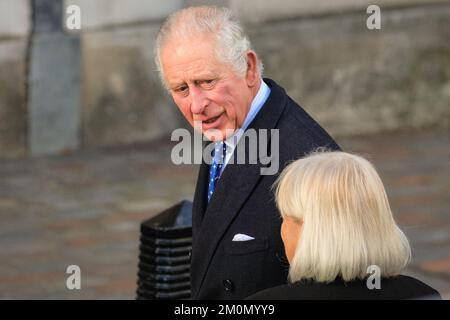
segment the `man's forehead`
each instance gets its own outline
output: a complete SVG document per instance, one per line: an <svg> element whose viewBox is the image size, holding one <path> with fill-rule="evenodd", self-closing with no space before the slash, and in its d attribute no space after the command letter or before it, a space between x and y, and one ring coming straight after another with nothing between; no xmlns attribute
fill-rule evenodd
<svg viewBox="0 0 450 320"><path fill-rule="evenodd" d="M193 37L184 39L177 39L177 38L169 40L162 48L162 53L172 58L177 58L182 59L186 57L205 56L210 56L214 55L216 47L214 39L210 36L201 36L197 37Z"/></svg>
<svg viewBox="0 0 450 320"><path fill-rule="evenodd" d="M210 77L217 76L226 66L216 58L215 54L214 47L194 41L194 42L180 45L172 44L170 46L166 46L162 51L161 59L162 65L166 79L169 85L175 85L171 82L179 82L201 80Z"/></svg>

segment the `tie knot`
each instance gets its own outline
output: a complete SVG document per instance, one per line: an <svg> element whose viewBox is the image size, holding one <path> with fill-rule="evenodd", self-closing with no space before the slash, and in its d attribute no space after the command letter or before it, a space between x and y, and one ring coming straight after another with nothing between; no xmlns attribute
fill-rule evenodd
<svg viewBox="0 0 450 320"><path fill-rule="evenodd" d="M219 164L223 164L225 160L227 148L226 142L220 141L215 143L213 153L213 162Z"/></svg>
<svg viewBox="0 0 450 320"><path fill-rule="evenodd" d="M209 202L215 189L216 184L219 179L222 167L225 161L226 152L227 148L226 144L222 141L214 143L214 148L212 153L213 159L210 169L209 179L208 184L208 202Z"/></svg>

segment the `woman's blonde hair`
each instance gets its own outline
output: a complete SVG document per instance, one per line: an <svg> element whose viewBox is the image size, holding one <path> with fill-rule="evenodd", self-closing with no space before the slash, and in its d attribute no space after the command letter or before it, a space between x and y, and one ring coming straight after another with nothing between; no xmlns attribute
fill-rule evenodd
<svg viewBox="0 0 450 320"><path fill-rule="evenodd" d="M411 251L407 238L394 221L385 190L382 181L371 163L362 157L343 152L328 152L318 151L292 163L282 172L276 183L276 202L283 218L288 216L303 223L302 233L290 265L289 280L293 282L305 279L312 279L319 282L330 282L339 276L345 281L367 278L367 268L371 265L379 266L382 278L397 275L407 266L411 258Z"/></svg>

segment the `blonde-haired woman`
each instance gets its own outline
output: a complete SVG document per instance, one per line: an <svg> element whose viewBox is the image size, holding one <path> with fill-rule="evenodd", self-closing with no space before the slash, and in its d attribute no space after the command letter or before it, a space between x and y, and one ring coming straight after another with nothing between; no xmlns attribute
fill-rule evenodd
<svg viewBox="0 0 450 320"><path fill-rule="evenodd" d="M407 239L394 221L382 181L371 163L359 156L343 152L316 152L289 165L281 174L276 185L276 202L283 219L281 232L287 258L290 264L289 273L289 284L264 290L250 297L250 299L396 299L441 298L437 291L418 280L401 274L411 259L411 250Z"/></svg>

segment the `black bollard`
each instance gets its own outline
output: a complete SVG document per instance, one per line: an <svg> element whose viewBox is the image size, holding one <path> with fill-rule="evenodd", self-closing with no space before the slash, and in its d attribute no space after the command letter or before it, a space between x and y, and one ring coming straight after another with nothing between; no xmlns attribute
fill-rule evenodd
<svg viewBox="0 0 450 320"><path fill-rule="evenodd" d="M158 214L154 217L145 221L141 225L140 249L138 269L138 278L137 299L190 299L190 254L192 246L192 202L188 201L182 201L176 205Z"/></svg>

